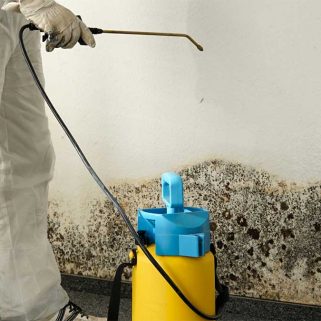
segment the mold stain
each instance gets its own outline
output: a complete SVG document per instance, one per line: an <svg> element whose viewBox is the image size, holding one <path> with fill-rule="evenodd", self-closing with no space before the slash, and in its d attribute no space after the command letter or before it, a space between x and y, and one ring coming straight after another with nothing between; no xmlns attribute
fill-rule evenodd
<svg viewBox="0 0 321 321"><path fill-rule="evenodd" d="M210 223L213 241L216 246L219 265L218 272L223 281L229 285L232 294L321 305L321 185L301 186L279 180L268 173L235 163L218 160L214 160L184 168L180 172L184 181L186 205L207 208L210 214ZM64 200L51 200L49 210L49 237L52 243L62 271L68 273L112 279L118 265L127 260L129 250L133 247L134 243L121 219L109 202L98 198L88 200L88 207L82 211L89 217L86 224L77 226L61 204ZM160 196L160 182L158 178L139 184L120 184L111 188L128 214L132 222L136 222L137 208L163 207ZM129 281L131 276L129 270L125 275Z"/></svg>

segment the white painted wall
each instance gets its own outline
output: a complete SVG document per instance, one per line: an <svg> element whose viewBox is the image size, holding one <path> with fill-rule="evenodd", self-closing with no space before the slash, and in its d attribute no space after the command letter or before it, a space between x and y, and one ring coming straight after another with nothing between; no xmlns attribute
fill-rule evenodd
<svg viewBox="0 0 321 321"><path fill-rule="evenodd" d="M155 177L164 172L205 159L220 158L241 162L265 169L286 179L301 181L321 180L321 2L316 0L95 0L60 1L83 16L88 25L113 29L186 32L195 37L206 49L201 54L187 40L120 36L97 36L97 46L95 50L79 47L69 51L58 50L52 54L44 54L47 88L62 115L97 170L107 182ZM72 196L71 190L76 189L75 195L83 195L96 189L58 126L52 119L51 124L57 159L56 176L52 186L53 195Z"/></svg>

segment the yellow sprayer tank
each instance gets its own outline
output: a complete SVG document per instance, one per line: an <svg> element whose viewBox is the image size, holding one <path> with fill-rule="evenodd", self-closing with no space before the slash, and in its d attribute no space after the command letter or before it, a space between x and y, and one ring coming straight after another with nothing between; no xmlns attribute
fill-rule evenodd
<svg viewBox="0 0 321 321"><path fill-rule="evenodd" d="M173 173L167 173L162 176L162 196L167 208L138 210L138 232L148 245L147 249L176 284L181 291L197 309L208 315L215 315L215 274L214 257L210 250L210 233L208 212L200 208L184 208L183 193L183 186L181 177ZM205 320L188 307L169 285L140 249L137 249L137 264L133 269L132 292L132 321L198 321Z"/></svg>
<svg viewBox="0 0 321 321"><path fill-rule="evenodd" d="M196 314L182 301L141 251L137 250L137 265L133 268L132 309L132 321L198 321L205 320ZM215 290L214 261L212 253L208 252L204 257L197 258L174 256L156 256L155 251L155 245L152 245L147 248L193 304L200 310L207 314L211 315L215 315Z"/></svg>

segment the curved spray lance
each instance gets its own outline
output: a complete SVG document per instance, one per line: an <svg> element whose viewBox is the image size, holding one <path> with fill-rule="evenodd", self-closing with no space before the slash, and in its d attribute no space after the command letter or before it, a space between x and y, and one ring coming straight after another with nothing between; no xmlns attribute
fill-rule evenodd
<svg viewBox="0 0 321 321"><path fill-rule="evenodd" d="M154 36L173 37L179 37L188 39L191 42L196 46L199 51L204 51L204 48L189 35L188 34L178 33L170 33L156 32L152 32L132 31L112 30L104 30L100 29L103 31L100 33L115 34L131 35L150 36ZM92 29L94 28L89 28Z"/></svg>

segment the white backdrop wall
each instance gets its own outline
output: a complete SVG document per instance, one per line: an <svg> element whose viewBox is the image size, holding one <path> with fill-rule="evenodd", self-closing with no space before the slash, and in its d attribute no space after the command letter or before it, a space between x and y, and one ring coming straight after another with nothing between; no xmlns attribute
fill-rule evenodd
<svg viewBox="0 0 321 321"><path fill-rule="evenodd" d="M97 49L79 47L68 51L58 50L51 54L43 54L48 90L59 110L91 161L106 181L111 182L134 180L159 176L162 172L175 169L207 159L219 158L239 162L264 169L285 179L303 182L320 180L321 176L321 14L321 2L317 0L161 0L91 0L65 1L60 2L81 15L88 25L112 29L182 32L189 33L205 47L203 54L184 39L152 38L109 35L97 37ZM52 193L68 196L76 187L84 193L95 189L82 167L64 135L50 116L53 139L57 155L56 175L52 187Z"/></svg>

